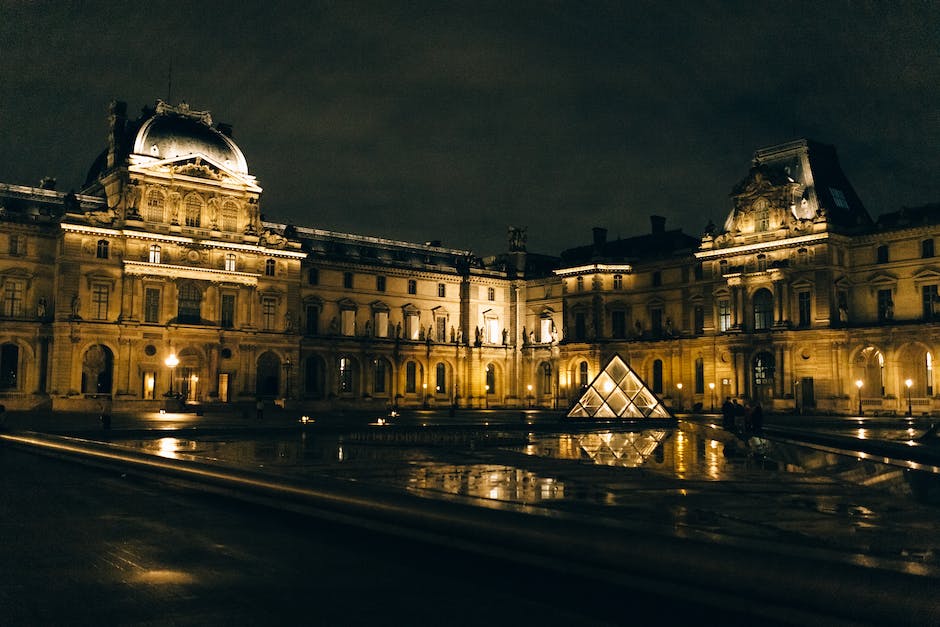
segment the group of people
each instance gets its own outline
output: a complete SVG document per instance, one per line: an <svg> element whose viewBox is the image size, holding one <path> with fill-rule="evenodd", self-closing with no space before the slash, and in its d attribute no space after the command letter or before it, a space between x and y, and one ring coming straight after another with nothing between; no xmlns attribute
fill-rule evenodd
<svg viewBox="0 0 940 627"><path fill-rule="evenodd" d="M734 430L737 426L738 417L743 417L743 430L746 432L760 433L762 429L763 419L763 410L759 401L746 401L742 406L736 398L726 397L722 407L722 425L725 429Z"/></svg>

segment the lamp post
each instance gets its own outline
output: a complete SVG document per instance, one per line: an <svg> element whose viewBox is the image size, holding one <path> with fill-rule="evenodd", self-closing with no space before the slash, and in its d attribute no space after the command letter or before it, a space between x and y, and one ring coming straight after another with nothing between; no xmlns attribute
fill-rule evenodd
<svg viewBox="0 0 940 627"><path fill-rule="evenodd" d="M678 410L681 411L682 409L682 393L683 383L680 382L676 384L676 385L678 392Z"/></svg>
<svg viewBox="0 0 940 627"><path fill-rule="evenodd" d="M908 402L907 415L908 417L912 417L912 412L911 389L913 383L912 379L909 378L905 380L905 384L907 388L907 398Z"/></svg>
<svg viewBox="0 0 940 627"><path fill-rule="evenodd" d="M422 385L423 393L423 400L422 405L424 409L428 409L427 388L427 383L423 383Z"/></svg>
<svg viewBox="0 0 940 627"><path fill-rule="evenodd" d="M711 403L711 412L714 413L715 409L715 383L710 381L708 385L710 389Z"/></svg>
<svg viewBox="0 0 940 627"><path fill-rule="evenodd" d="M173 397L173 387L174 371L175 367L179 364L179 360L175 354L171 352L169 356L165 360L165 365L170 369L170 373L169 388L168 396Z"/></svg>
<svg viewBox="0 0 940 627"><path fill-rule="evenodd" d="M286 373L285 374L285 397L289 399L291 398L291 380L292 360L289 358L287 358L284 365Z"/></svg>
<svg viewBox="0 0 940 627"><path fill-rule="evenodd" d="M528 394L527 398L528 402L528 407L531 408L532 406L532 392L533 386L530 384L528 384L527 387Z"/></svg>
<svg viewBox="0 0 940 627"><path fill-rule="evenodd" d="M863 386L863 382L860 378L854 382L858 390L858 415L863 416L862 402L861 397L861 389Z"/></svg>
<svg viewBox="0 0 940 627"><path fill-rule="evenodd" d="M488 397L490 388L489 384L485 384L485 408L488 409Z"/></svg>

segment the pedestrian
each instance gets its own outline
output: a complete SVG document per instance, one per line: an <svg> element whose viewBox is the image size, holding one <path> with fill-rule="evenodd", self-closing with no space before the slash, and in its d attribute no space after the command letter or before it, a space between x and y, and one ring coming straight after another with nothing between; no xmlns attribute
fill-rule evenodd
<svg viewBox="0 0 940 627"><path fill-rule="evenodd" d="M264 408L264 401L259 397L256 403L256 417L259 421L263 420Z"/></svg>
<svg viewBox="0 0 940 627"><path fill-rule="evenodd" d="M750 433L752 430L752 419L754 408L752 401L746 400L744 407L744 424L743 428L745 433Z"/></svg>
<svg viewBox="0 0 940 627"><path fill-rule="evenodd" d="M721 407L722 417L722 426L726 429L731 429L734 425L734 406L731 401L731 397L727 397Z"/></svg>
<svg viewBox="0 0 940 627"><path fill-rule="evenodd" d="M763 414L762 407L759 401L755 401L754 405L753 405L750 418L751 428L755 434L759 434L762 432Z"/></svg>
<svg viewBox="0 0 940 627"><path fill-rule="evenodd" d="M737 428L737 418L745 416L745 408L739 403L737 398L733 399L733 403L734 427Z"/></svg>

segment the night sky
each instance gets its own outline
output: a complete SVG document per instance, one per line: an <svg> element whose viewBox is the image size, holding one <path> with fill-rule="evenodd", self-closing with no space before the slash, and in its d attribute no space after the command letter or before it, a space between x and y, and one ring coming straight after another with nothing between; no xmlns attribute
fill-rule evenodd
<svg viewBox="0 0 940 627"><path fill-rule="evenodd" d="M507 225L527 226L529 251L552 253L591 241L591 226L606 226L612 238L648 232L650 214L665 215L671 226L699 235L709 218L720 224L730 208L728 192L747 172L754 149L805 136L836 146L849 178L872 214L940 200L940 8L936 2L603 2L249 3L27 2L0 0L0 182L34 185L44 176L56 176L61 191L80 187L90 164L105 145L107 108L111 98L127 101L131 113L162 98L212 112L214 120L231 123L251 170L264 188L261 207L267 218L326 229L422 242L434 239L484 255L504 251Z"/></svg>

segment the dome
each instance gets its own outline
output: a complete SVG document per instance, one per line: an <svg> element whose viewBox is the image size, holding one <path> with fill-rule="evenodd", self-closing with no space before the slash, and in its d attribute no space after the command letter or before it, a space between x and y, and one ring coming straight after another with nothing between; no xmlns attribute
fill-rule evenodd
<svg viewBox="0 0 940 627"><path fill-rule="evenodd" d="M201 154L232 171L243 174L248 174L247 164L243 154L231 138L211 126L211 119L207 112L192 112L184 105L172 107L159 102L155 115L143 123L136 135L133 152L162 160Z"/></svg>

